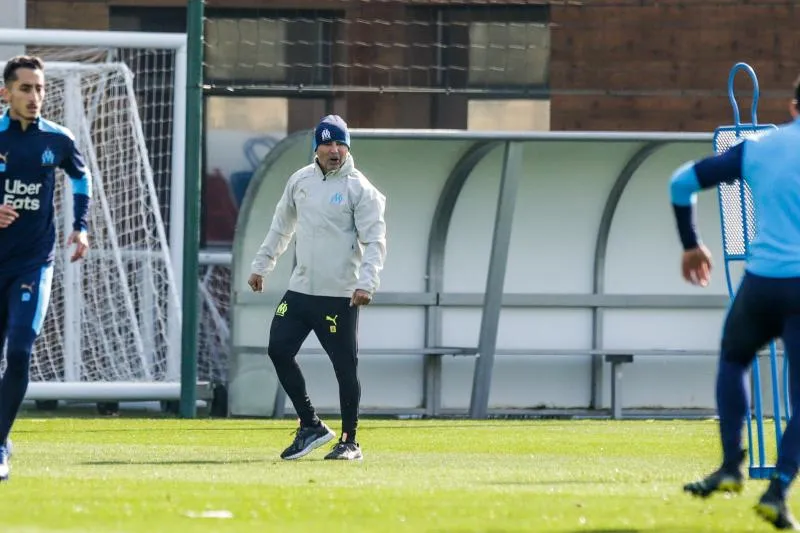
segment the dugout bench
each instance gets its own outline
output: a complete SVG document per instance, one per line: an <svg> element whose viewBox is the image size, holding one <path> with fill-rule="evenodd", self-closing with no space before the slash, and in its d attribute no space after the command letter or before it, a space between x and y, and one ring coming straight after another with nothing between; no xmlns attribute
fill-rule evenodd
<svg viewBox="0 0 800 533"><path fill-rule="evenodd" d="M602 356L604 361L611 365L610 388L611 400L610 415L612 419L623 419L623 365L634 363L636 357L653 357L718 356L718 351L705 349L697 350L662 349L497 349L494 354L501 356ZM424 370L424 406L418 413L433 417L441 415L441 396L442 360L443 356L464 357L476 357L479 349L470 347L429 347L416 349L360 349L358 355L416 355L425 357ZM282 387L277 386L273 414L273 418L284 418L285 412L286 394ZM265 346L239 346L237 351L267 355ZM300 351L299 355L325 355L323 349L306 349ZM782 351L778 349L777 354L782 356ZM405 408L402 412L412 412Z"/></svg>
<svg viewBox="0 0 800 533"><path fill-rule="evenodd" d="M602 356L604 361L611 365L610 389L611 399L611 419L623 419L623 365L634 363L635 357L662 356L716 356L719 352L707 350L650 349L561 349L503 350L496 350L496 355L506 356L515 355L548 356Z"/></svg>
<svg viewBox="0 0 800 533"><path fill-rule="evenodd" d="M366 355L417 355L425 357L424 366L423 396L425 406L418 412L427 416L436 416L440 413L441 401L441 363L443 355L460 356L477 356L477 348L453 347L431 347L415 349L359 349L359 356ZM272 415L275 418L283 418L285 414L286 393L279 384L276 390L274 407ZM235 348L237 353L262 354L266 357L266 346L239 346ZM326 355L323 349L302 349L298 355ZM405 408L402 412L413 412Z"/></svg>
<svg viewBox="0 0 800 533"><path fill-rule="evenodd" d="M521 349L509 350L497 349L494 354L504 356L524 355L533 356L602 356L604 361L611 365L610 391L611 397L611 419L623 419L623 369L624 365L633 363L636 357L650 357L654 356L669 357L703 356L718 357L720 351L704 349L693 350L675 349L542 349ZM758 353L759 358L769 355L769 350ZM775 355L782 356L784 351L778 348Z"/></svg>

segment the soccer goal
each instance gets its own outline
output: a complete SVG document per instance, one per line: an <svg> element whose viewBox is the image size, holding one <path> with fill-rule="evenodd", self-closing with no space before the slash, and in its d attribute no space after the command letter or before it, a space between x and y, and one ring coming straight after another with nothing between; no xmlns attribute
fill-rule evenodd
<svg viewBox="0 0 800 533"><path fill-rule="evenodd" d="M183 185L186 66L186 37L182 34L29 30L0 30L1 49L40 55L45 62L46 92L43 116L71 128L92 174L94 195L90 218L90 255L81 263L69 263L70 249L63 247L72 223L71 193L65 176L59 172L56 192L58 245L51 301L43 332L34 349L28 400L87 400L94 401L177 400L180 396L181 285L183 236ZM0 57L3 66L9 57Z"/></svg>

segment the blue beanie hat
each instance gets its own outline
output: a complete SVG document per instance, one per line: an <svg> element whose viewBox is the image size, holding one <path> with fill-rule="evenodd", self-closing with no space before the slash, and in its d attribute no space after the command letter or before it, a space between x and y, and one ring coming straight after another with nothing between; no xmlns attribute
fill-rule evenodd
<svg viewBox="0 0 800 533"><path fill-rule="evenodd" d="M332 141L342 143L350 147L350 135L345 121L339 115L328 115L322 119L315 129L314 134L313 150L315 151L319 145L326 144Z"/></svg>

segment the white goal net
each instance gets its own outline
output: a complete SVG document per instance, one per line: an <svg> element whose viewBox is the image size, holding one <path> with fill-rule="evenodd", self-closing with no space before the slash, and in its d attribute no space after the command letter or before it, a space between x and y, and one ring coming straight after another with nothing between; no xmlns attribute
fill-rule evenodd
<svg viewBox="0 0 800 533"><path fill-rule="evenodd" d="M181 318L179 259L182 245L182 213L173 212L177 201L183 202L183 193L175 190L174 182L182 180L183 149L173 157L176 146L174 136L184 123L173 124L177 112L176 98L183 98L183 91L176 90L177 48L141 45L124 49L99 42L56 47L33 42L22 47L26 53L39 55L45 61L46 93L43 116L72 130L93 177L93 196L89 227L91 246L90 254L82 263L70 264L64 243L72 224L71 191L66 177L58 170L56 191L57 245L53 291L44 329L35 347L31 368L31 382L92 384L176 382L180 379L180 340ZM3 66L9 57L0 57Z"/></svg>

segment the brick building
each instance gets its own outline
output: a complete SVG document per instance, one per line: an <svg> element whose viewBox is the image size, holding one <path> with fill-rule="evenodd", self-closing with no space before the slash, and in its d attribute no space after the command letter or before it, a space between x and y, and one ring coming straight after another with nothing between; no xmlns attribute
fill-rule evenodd
<svg viewBox="0 0 800 533"><path fill-rule="evenodd" d="M736 61L747 61L758 70L762 91L760 121L784 121L789 88L799 72L800 8L789 0L715 0L598 0L583 2L508 1L394 0L207 0L208 19L286 18L321 19L315 30L329 33L328 59L336 64L341 43L347 43L346 67L329 69L327 82L375 87L398 82L415 90L402 92L341 92L301 96L297 90L273 90L267 94L288 97L290 131L326 109L346 113L351 124L361 127L468 128L474 110L476 128L488 120L509 128L520 115L545 113L546 124L523 122L517 126L540 129L625 130L707 130L730 121L730 105L724 90L729 70ZM27 0L28 27L92 29L184 30L185 0ZM496 49L495 61L514 47L530 45L525 39L544 39L546 53L526 57L520 69L503 79L470 70L469 61L475 61L468 43L475 23L499 26L512 22L547 27L547 35L527 33L521 39L511 31L485 31ZM308 60L308 51L287 49L287 63L294 52L298 65ZM301 43L308 31L297 26L286 29ZM743 74L736 87L748 92L750 83ZM340 25L323 22L332 19L368 22ZM743 113L749 116L749 97L741 97ZM351 65L380 65L385 68L355 68ZM445 46L414 45L444 41ZM465 91L441 92L448 86ZM525 95L525 87L538 90Z"/></svg>
<svg viewBox="0 0 800 533"><path fill-rule="evenodd" d="M762 90L758 118L761 123L786 121L792 83L800 71L800 8L789 0L616 0L571 1L505 0L206 0L205 80L209 88L205 101L203 246L230 247L238 209L249 179L264 154L283 136L312 126L324 113L341 113L353 128L435 128L509 130L545 130L708 131L733 119L726 86L730 67L739 60L752 64L759 76ZM26 0L27 27L143 31L186 31L186 0ZM749 120L751 81L742 73L737 79L742 120ZM148 98L148 87L140 87L138 98Z"/></svg>

